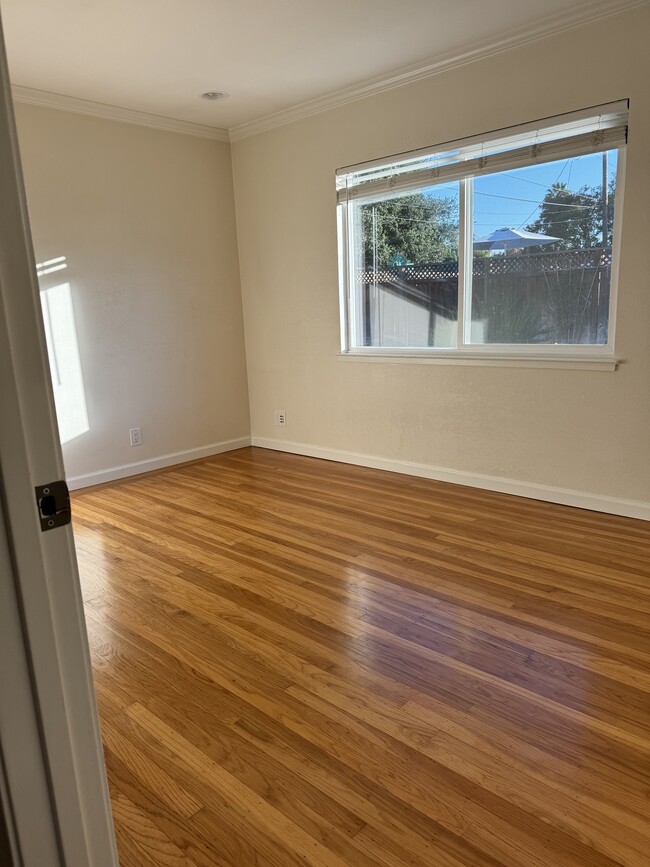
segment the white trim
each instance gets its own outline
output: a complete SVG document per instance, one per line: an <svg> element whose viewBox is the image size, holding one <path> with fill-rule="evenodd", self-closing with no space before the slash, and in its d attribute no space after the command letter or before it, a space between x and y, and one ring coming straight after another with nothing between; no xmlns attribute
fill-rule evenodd
<svg viewBox="0 0 650 867"><path fill-rule="evenodd" d="M246 447L251 445L250 436L246 436L205 446L168 454L141 461L66 478L70 490L74 490L156 470Z"/></svg>
<svg viewBox="0 0 650 867"><path fill-rule="evenodd" d="M379 348L361 348L340 352L336 358L340 361L345 361L398 364L434 364L568 369L603 371L614 372L621 360L610 353L602 354L545 355L541 352L529 354L513 354L496 351L485 351L490 347L486 346L479 351L475 351L467 346L461 350L440 350L429 347L422 351Z"/></svg>
<svg viewBox="0 0 650 867"><path fill-rule="evenodd" d="M348 216L348 210L346 205L337 205L337 235L339 290L340 324L340 343L342 352L347 352L351 344L349 314L350 304L348 292L348 276L350 269L347 263L348 248L347 244L348 232L347 220Z"/></svg>
<svg viewBox="0 0 650 867"><path fill-rule="evenodd" d="M471 328L472 295L473 287L473 251L474 187L474 177L467 177L460 180L459 185L458 270L457 303L457 331L455 353L462 352L469 339Z"/></svg>
<svg viewBox="0 0 650 867"><path fill-rule="evenodd" d="M610 287L610 300L608 316L608 341L612 352L616 352L616 334L618 303L619 279L621 256L622 231L627 159L627 148L622 148L618 153L613 221L612 232L613 236Z"/></svg>
<svg viewBox="0 0 650 867"><path fill-rule="evenodd" d="M589 0L579 6L548 17L534 26L525 26L502 33L498 39L489 39L476 42L459 52L455 50L441 54L424 64L414 64L316 98L310 99L270 114L232 126L228 129L191 122L19 85L13 85L12 92L15 101L185 134L221 141L237 141L355 101L413 83L498 54L638 8L648 5L649 0Z"/></svg>
<svg viewBox="0 0 650 867"><path fill-rule="evenodd" d="M456 50L442 54L423 65L417 64L366 81L298 104L250 121L235 125L229 129L231 143L364 98L385 92L498 54L542 40L551 36L608 18L614 15L648 5L648 0L590 0L581 5L546 18L534 26L528 25L502 33L498 39L489 39L474 43L461 52Z"/></svg>
<svg viewBox="0 0 650 867"><path fill-rule="evenodd" d="M122 107L17 85L12 85L13 101L126 123L203 138L226 142L230 141L228 131L225 129L153 114Z"/></svg>
<svg viewBox="0 0 650 867"><path fill-rule="evenodd" d="M83 606L71 527L66 525L42 533L33 490L63 477L64 469L57 427L38 288L3 39L0 25L0 276L0 392L2 399L0 446L2 517L11 566L6 582L13 582L16 619L14 626L20 629L24 656L28 659L33 708L18 733L18 742L8 740L4 727L2 749L8 790L23 867L66 865L84 867L117 867L118 862L83 611ZM40 734L39 754L47 785L48 815L37 809L42 782L33 771L34 761L19 763L17 782L12 785L10 762L16 764L26 743L20 732L27 733L33 723ZM57 852L34 852L33 843L52 826ZM13 720L20 706L3 690L0 706L10 701ZM34 798L23 797L34 788ZM4 581L5 565L0 563Z"/></svg>
<svg viewBox="0 0 650 867"><path fill-rule="evenodd" d="M367 467L508 494L590 510L650 521L650 503L606 496L540 484L440 467L408 461L384 458L363 454L264 437L252 436L251 441L252 446Z"/></svg>

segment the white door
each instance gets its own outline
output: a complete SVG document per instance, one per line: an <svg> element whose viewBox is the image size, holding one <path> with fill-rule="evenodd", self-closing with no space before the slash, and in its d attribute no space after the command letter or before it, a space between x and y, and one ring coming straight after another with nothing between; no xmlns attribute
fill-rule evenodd
<svg viewBox="0 0 650 867"><path fill-rule="evenodd" d="M21 867L118 867L71 527L50 516L42 521L35 490L65 479L47 360L41 311L15 131L5 51L0 27L0 808L7 833L0 834L0 845L10 845L12 862ZM47 512L53 501L44 501L42 510Z"/></svg>

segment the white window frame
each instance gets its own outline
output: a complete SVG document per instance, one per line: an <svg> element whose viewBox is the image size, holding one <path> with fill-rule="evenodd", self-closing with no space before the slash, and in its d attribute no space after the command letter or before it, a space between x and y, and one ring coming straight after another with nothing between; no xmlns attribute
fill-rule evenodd
<svg viewBox="0 0 650 867"><path fill-rule="evenodd" d="M352 200L338 192L337 223L338 231L341 359L365 362L410 363L475 364L491 366L550 367L614 371L619 363L615 348L616 320L626 155L626 146L614 145L618 153L613 228L612 258L608 323L608 342L604 344L479 344L468 341L471 322L463 313L471 308L472 245L467 243L473 231L473 174L459 177L459 261L457 347L363 347L358 339L360 310L351 277L355 272L355 247L354 226L350 216ZM474 158L482 144L538 129L543 130L561 124L575 122L627 108L627 100L531 123L489 134L348 167L337 171L337 188L341 187L340 179L351 173L375 167L389 167L393 164L447 150L461 148ZM412 187L414 191L433 184L423 181L421 185ZM497 173L500 168L492 168L490 173Z"/></svg>

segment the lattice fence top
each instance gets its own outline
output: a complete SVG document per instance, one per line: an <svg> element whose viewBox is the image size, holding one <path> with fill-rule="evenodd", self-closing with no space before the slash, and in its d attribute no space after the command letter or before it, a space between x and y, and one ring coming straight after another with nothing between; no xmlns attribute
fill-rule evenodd
<svg viewBox="0 0 650 867"><path fill-rule="evenodd" d="M592 249L494 256L475 259L473 263L473 275L475 279L487 276L514 274L523 274L532 275L538 273L584 269L607 268L611 266L612 256L611 248L596 248ZM414 265L359 269L357 273L357 281L363 284L394 281L415 282L444 281L458 278L458 262L451 261Z"/></svg>

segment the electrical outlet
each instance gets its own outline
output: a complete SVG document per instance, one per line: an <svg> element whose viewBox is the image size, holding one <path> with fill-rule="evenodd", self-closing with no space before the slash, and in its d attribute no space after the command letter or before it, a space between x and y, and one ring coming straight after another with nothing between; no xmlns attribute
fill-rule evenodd
<svg viewBox="0 0 650 867"><path fill-rule="evenodd" d="M286 427L287 423L286 412L283 410L275 410L274 414L275 420L275 425L281 427Z"/></svg>
<svg viewBox="0 0 650 867"><path fill-rule="evenodd" d="M142 436L140 428L133 428L129 430L130 440L130 446L140 446L142 443Z"/></svg>

